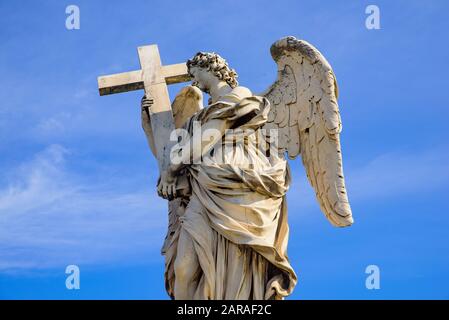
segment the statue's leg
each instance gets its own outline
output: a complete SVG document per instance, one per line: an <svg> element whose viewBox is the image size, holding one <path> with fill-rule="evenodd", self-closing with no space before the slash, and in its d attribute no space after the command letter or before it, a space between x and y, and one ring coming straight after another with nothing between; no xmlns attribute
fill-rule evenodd
<svg viewBox="0 0 449 320"><path fill-rule="evenodd" d="M196 288L195 276L199 267L199 263L191 237L187 231L183 228L181 228L180 237L179 235L177 254L174 265L175 275L175 299L180 300L186 300L193 299L193 295Z"/></svg>

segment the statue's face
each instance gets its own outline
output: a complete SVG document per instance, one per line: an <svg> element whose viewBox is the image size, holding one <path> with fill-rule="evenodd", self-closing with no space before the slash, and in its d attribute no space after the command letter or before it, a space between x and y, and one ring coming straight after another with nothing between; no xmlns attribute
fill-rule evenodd
<svg viewBox="0 0 449 320"><path fill-rule="evenodd" d="M192 82L193 85L198 87L198 88L204 92L209 93L210 91L211 86L217 81L217 77L214 76L213 73L205 68L195 66L190 68L190 73L193 77Z"/></svg>

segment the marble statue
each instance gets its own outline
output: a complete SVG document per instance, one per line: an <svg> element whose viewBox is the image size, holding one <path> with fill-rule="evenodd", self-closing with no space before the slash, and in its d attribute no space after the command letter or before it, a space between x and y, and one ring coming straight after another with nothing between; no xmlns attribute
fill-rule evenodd
<svg viewBox="0 0 449 320"><path fill-rule="evenodd" d="M99 78L100 95L145 88L145 95L141 101L142 123L149 145L159 164L160 176L157 186L158 195L168 200L169 225L162 252L165 257L165 282L168 295L174 299L282 299L290 294L296 285L297 277L287 257L288 228L286 195L290 184L290 174L287 159L301 158L321 209L332 225L342 227L351 225L353 221L344 181L339 135L342 127L337 101L338 93L336 78L329 64L320 52L307 42L293 37L286 37L275 42L271 48L271 54L278 67L277 79L264 93L256 94L238 84L236 72L216 53L199 52L184 65L161 66L157 48L153 48L148 59L142 58L146 47L139 47L142 70ZM166 85L190 80L193 85L184 87L178 94L171 105L167 105ZM203 107L203 92L210 96L207 106ZM153 61L153 67L145 67L149 60Z"/></svg>

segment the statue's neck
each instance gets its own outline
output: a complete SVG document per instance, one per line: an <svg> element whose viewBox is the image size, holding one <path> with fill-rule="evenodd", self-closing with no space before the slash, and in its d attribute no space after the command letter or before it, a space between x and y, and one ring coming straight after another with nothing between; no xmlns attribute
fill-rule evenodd
<svg viewBox="0 0 449 320"><path fill-rule="evenodd" d="M223 81L218 81L215 85L211 86L210 91L211 103L214 103L220 100L220 98L228 94L232 91L232 89L227 83Z"/></svg>

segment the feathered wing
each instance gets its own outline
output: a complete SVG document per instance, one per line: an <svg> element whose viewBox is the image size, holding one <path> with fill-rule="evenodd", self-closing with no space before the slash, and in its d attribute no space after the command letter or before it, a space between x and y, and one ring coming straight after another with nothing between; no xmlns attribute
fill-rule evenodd
<svg viewBox="0 0 449 320"><path fill-rule="evenodd" d="M184 86L177 95L172 104L172 109L175 127L176 129L183 127L187 120L192 116L203 108L203 96L201 91L199 88L192 86ZM176 189L178 194L187 198L190 194L190 188L187 176L182 174L178 176L177 185Z"/></svg>
<svg viewBox="0 0 449 320"><path fill-rule="evenodd" d="M307 42L293 37L287 37L279 40L271 46L271 54L278 66L278 77L274 84L268 88L263 95L271 102L271 109L265 129L278 129L278 145L282 153L286 152L290 159L294 159L300 154L309 180L314 190L321 209L331 223L336 226L347 226L353 223L352 214L347 195L343 173L340 143L339 137L342 127L337 101L338 93L336 78L330 65L319 51Z"/></svg>
<svg viewBox="0 0 449 320"><path fill-rule="evenodd" d="M174 299L174 281L175 277L174 272L174 262L176 257L180 226L179 217L183 214L188 203L188 198L184 197L180 197L168 202L168 230L161 251L165 256L165 284L167 292ZM203 108L202 92L198 88L191 86L186 86L180 90L172 104L172 108L175 125L175 128L181 128L190 117ZM188 188L188 178L184 175L178 176L178 184L179 188Z"/></svg>
<svg viewBox="0 0 449 320"><path fill-rule="evenodd" d="M175 125L175 128L181 128L188 119L197 112L203 108L203 104L202 93L200 89L196 87L192 86L184 86L177 95L172 104L172 108Z"/></svg>
<svg viewBox="0 0 449 320"><path fill-rule="evenodd" d="M184 86L177 95L172 103L172 109L175 127L177 129L182 128L188 119L203 108L203 96L201 91L199 88L192 86ZM179 195L187 200L189 197L190 188L187 176L181 172L180 176L178 175L176 188ZM169 205L169 215L171 214Z"/></svg>
<svg viewBox="0 0 449 320"><path fill-rule="evenodd" d="M181 128L187 120L194 114L203 108L203 98L201 90L199 88L191 86L184 86L179 92L176 96L171 105L172 109L175 128ZM147 136L149 145L152 153L156 157L156 149L154 143L154 137L152 131L151 122L148 116L142 115L142 126L144 129Z"/></svg>

